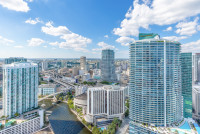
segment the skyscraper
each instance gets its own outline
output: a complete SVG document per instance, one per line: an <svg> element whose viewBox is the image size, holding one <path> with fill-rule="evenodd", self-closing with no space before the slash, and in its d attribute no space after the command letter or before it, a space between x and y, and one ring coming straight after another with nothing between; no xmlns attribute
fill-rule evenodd
<svg viewBox="0 0 200 134"><path fill-rule="evenodd" d="M195 72L194 73L196 80L195 82L198 83L200 82L200 53L196 53L195 56L195 62L194 60L195 64Z"/></svg>
<svg viewBox="0 0 200 134"><path fill-rule="evenodd" d="M6 58L4 62L6 64L10 64L16 62L27 62L27 59L22 57L9 57L11 58Z"/></svg>
<svg viewBox="0 0 200 134"><path fill-rule="evenodd" d="M102 50L102 55L101 68L101 72L102 80L105 81L109 81L111 82L116 80L115 70L114 51L109 49L104 49L106 50Z"/></svg>
<svg viewBox="0 0 200 134"><path fill-rule="evenodd" d="M193 83L191 84L195 85L197 80L197 69L196 56L194 53L192 56L192 75Z"/></svg>
<svg viewBox="0 0 200 134"><path fill-rule="evenodd" d="M182 77L182 88L183 104L183 116L186 118L190 117L191 119L192 117L192 53L181 53L181 69L182 75L181 73Z"/></svg>
<svg viewBox="0 0 200 134"><path fill-rule="evenodd" d="M48 70L48 61L43 61L42 64L42 71L44 71Z"/></svg>
<svg viewBox="0 0 200 134"><path fill-rule="evenodd" d="M15 112L20 114L29 111L38 106L38 95L37 97L38 91L38 65L33 63L11 63L13 64L4 65L3 70L3 115L11 117L14 116Z"/></svg>
<svg viewBox="0 0 200 134"><path fill-rule="evenodd" d="M149 133L150 130L143 128L141 124L146 124L149 126L162 126L166 127L176 122L181 121L182 117L182 107L181 84L181 73L180 50L180 42L170 41L152 37L147 39L136 41L130 45L130 87L129 91L130 103L130 133L133 134Z"/></svg>
<svg viewBox="0 0 200 134"><path fill-rule="evenodd" d="M80 57L80 66L81 70L82 70L86 71L87 69L86 61L86 57L85 56L81 56L83 57Z"/></svg>

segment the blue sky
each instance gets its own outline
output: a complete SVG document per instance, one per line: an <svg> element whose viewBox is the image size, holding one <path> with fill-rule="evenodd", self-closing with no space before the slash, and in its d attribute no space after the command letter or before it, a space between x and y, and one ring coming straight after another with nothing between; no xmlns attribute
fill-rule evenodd
<svg viewBox="0 0 200 134"><path fill-rule="evenodd" d="M138 32L152 32L160 34L163 38L180 41L182 44L182 52L200 52L200 23L199 19L200 9L200 0L195 0L191 1L185 0L152 0L134 0L136 1L128 0L59 0L4 0L0 2L0 58L15 56L21 56L29 58L77 58L83 55L87 56L89 58L100 58L101 50L106 48L110 48L115 50L117 58L128 58L129 54L129 50L128 43L138 39Z"/></svg>

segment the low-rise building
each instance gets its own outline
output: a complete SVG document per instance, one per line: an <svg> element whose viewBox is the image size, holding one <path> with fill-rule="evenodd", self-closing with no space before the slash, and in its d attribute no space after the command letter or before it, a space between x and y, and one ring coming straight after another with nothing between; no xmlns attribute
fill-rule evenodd
<svg viewBox="0 0 200 134"><path fill-rule="evenodd" d="M76 83L78 81L74 78L68 77L63 77L62 79L68 83Z"/></svg>
<svg viewBox="0 0 200 134"><path fill-rule="evenodd" d="M86 92L88 88L88 86L76 86L75 89L75 96L81 95L82 94Z"/></svg>
<svg viewBox="0 0 200 134"><path fill-rule="evenodd" d="M101 69L93 69L93 79L97 79L97 80L101 79Z"/></svg>
<svg viewBox="0 0 200 134"><path fill-rule="evenodd" d="M88 73L84 74L82 76L82 81L88 81L90 78L90 74Z"/></svg>
<svg viewBox="0 0 200 134"><path fill-rule="evenodd" d="M45 81L49 81L48 82L52 79L51 78L50 76L43 76L43 80Z"/></svg>
<svg viewBox="0 0 200 134"><path fill-rule="evenodd" d="M82 113L85 114L86 114L87 108L87 93L82 93L84 94L81 94L75 97L74 100L74 106L81 107L82 109Z"/></svg>
<svg viewBox="0 0 200 134"><path fill-rule="evenodd" d="M48 95L56 93L56 85L54 84L43 84L39 86L38 91L38 95Z"/></svg>
<svg viewBox="0 0 200 134"><path fill-rule="evenodd" d="M40 109L35 110L31 111L25 113L19 117L11 119L6 122L7 121L0 121L0 125L4 126L2 130L0 130L0 134L30 134L35 132L41 129L44 125L44 110Z"/></svg>

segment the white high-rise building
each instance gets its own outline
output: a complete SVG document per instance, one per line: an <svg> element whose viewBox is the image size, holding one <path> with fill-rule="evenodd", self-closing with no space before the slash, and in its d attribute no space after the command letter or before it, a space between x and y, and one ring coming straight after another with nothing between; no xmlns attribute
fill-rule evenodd
<svg viewBox="0 0 200 134"><path fill-rule="evenodd" d="M167 127L175 123L179 122L183 119L182 112L182 98L181 75L181 66L180 55L181 45L179 42L160 39L158 34L148 33L142 33L138 35L140 40L134 42L130 44L130 83L129 81L130 87L129 93L130 101L130 112L129 119L130 117L129 132L131 134L152 133L152 130L150 131L144 127L141 126L141 124L148 124L148 126L163 127Z"/></svg>
<svg viewBox="0 0 200 134"><path fill-rule="evenodd" d="M192 114L193 119L198 120L200 120L200 85L195 85L194 87L193 85L192 96L192 111L193 109Z"/></svg>
<svg viewBox="0 0 200 134"><path fill-rule="evenodd" d="M80 69L86 71L87 69L86 62L86 58L87 57L84 56L80 57Z"/></svg>
<svg viewBox="0 0 200 134"><path fill-rule="evenodd" d="M194 55L196 54L192 55L192 77L193 81L192 79L193 83L192 81L193 85L194 85L197 80L197 68L196 55Z"/></svg>
<svg viewBox="0 0 200 134"><path fill-rule="evenodd" d="M38 105L38 65L33 63L29 63L28 62L24 63L15 63L4 65L3 70L3 115L6 116L12 117L16 113L22 114L23 113L31 110L37 107Z"/></svg>
<svg viewBox="0 0 200 134"><path fill-rule="evenodd" d="M42 64L42 71L44 71L48 70L48 62L47 61L43 61Z"/></svg>
<svg viewBox="0 0 200 134"><path fill-rule="evenodd" d="M96 87L92 88L88 88L87 93L87 114L93 117L96 116L107 116L107 118L112 118L117 117L122 118L123 115L125 111L125 97L125 88L121 88L120 86L112 86L108 85L110 86Z"/></svg>

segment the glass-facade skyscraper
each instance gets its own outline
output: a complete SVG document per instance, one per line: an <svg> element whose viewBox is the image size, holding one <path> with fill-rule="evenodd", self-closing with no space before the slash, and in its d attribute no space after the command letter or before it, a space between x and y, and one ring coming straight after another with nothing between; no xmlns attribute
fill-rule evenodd
<svg viewBox="0 0 200 134"><path fill-rule="evenodd" d="M33 63L29 63L25 62L26 63L15 63L4 65L3 70L3 115L6 116L13 117L15 113L21 114L25 112L29 111L37 107L38 105L38 65Z"/></svg>
<svg viewBox="0 0 200 134"><path fill-rule="evenodd" d="M182 114L181 77L180 44L179 42L165 40L157 38L153 38L151 39L147 39L136 41L130 45L130 87L129 91L130 103L130 123L129 125L130 133L133 134L149 133L150 131L140 126L141 124L145 124L149 126L162 126L166 127L170 125L183 119Z"/></svg>
<svg viewBox="0 0 200 134"><path fill-rule="evenodd" d="M181 63L182 79L182 88L183 104L183 114L184 118L192 118L192 53L181 53Z"/></svg>
<svg viewBox="0 0 200 134"><path fill-rule="evenodd" d="M104 49L106 50L102 50L102 54L101 69L101 73L102 79L103 81L107 81L111 82L116 80L115 67L115 63L114 58L115 60L114 51L110 49Z"/></svg>

